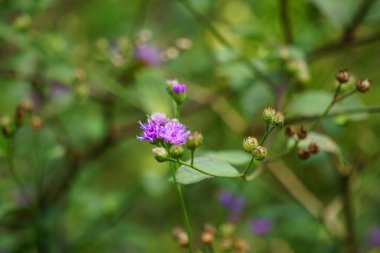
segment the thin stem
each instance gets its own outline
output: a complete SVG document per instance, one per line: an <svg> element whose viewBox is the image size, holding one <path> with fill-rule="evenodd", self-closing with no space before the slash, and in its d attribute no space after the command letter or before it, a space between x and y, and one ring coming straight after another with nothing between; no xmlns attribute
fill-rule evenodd
<svg viewBox="0 0 380 253"><path fill-rule="evenodd" d="M259 144L261 146L263 145L270 134L274 129L276 127L272 126L274 127L270 127L268 126L266 131Z"/></svg>
<svg viewBox="0 0 380 253"><path fill-rule="evenodd" d="M279 0L280 13L280 17L282 28L284 35L286 44L288 44L288 45L293 43L293 36L292 32L290 19L289 12L288 0Z"/></svg>
<svg viewBox="0 0 380 253"><path fill-rule="evenodd" d="M174 114L174 118L179 119L180 115L180 105L178 105L174 100L173 102Z"/></svg>
<svg viewBox="0 0 380 253"><path fill-rule="evenodd" d="M191 149L191 166L195 165L194 164L194 157L195 149Z"/></svg>
<svg viewBox="0 0 380 253"><path fill-rule="evenodd" d="M181 187L178 183L176 179L174 167L172 163L170 161L170 167L175 185L177 190L178 195L180 199L181 206L183 214L185 228L187 232L189 240L189 253L193 253L192 238L191 228L190 225L189 218L183 195Z"/></svg>
<svg viewBox="0 0 380 253"><path fill-rule="evenodd" d="M252 165L254 161L254 157L252 156L250 161L248 165L245 170L243 176L241 177L245 180L248 173L250 169L250 168Z"/></svg>
<svg viewBox="0 0 380 253"><path fill-rule="evenodd" d="M336 99L336 103L343 100L344 99L352 95L358 91L355 89L351 91L344 94L343 95Z"/></svg>
<svg viewBox="0 0 380 253"><path fill-rule="evenodd" d="M334 117L340 115L347 114L351 114L370 113L380 113L380 106L376 107L362 108L352 109L348 109L335 112L329 114L325 116L325 118L330 117ZM322 115L312 115L308 116L302 116L298 117L290 118L284 123L287 125L291 125L309 121L311 121L315 120L321 116Z"/></svg>
<svg viewBox="0 0 380 253"><path fill-rule="evenodd" d="M240 174L232 176L221 176L217 175L204 171L203 170L196 167L181 160L177 160L170 158L168 158L168 161L178 163L185 166L189 167L197 171L206 175L208 175L214 177L232 178L237 178L242 177L243 174Z"/></svg>
<svg viewBox="0 0 380 253"><path fill-rule="evenodd" d="M345 240L345 251L343 252L350 253L357 253L358 251L358 247L357 245L354 224L354 218L351 201L350 184L350 175L341 175L341 189L343 205L343 213L345 221L347 234Z"/></svg>

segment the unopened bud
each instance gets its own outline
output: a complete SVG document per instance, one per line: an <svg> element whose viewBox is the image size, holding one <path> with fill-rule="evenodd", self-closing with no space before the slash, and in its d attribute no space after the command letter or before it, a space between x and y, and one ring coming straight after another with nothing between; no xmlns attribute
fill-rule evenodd
<svg viewBox="0 0 380 253"><path fill-rule="evenodd" d="M206 223L204 226L203 230L211 233L215 235L217 233L217 229L211 224L210 223Z"/></svg>
<svg viewBox="0 0 380 253"><path fill-rule="evenodd" d="M168 84L167 89L168 92L176 103L179 105L183 103L186 97L186 85L184 84L179 83L178 81L174 79L175 80L168 80L167 83Z"/></svg>
<svg viewBox="0 0 380 253"><path fill-rule="evenodd" d="M169 156L169 155L166 149L162 147L156 147L152 149L152 153L153 153L155 159L159 162L163 162L168 160Z"/></svg>
<svg viewBox="0 0 380 253"><path fill-rule="evenodd" d="M36 130L40 130L43 126L43 121L39 116L33 115L35 116L32 116L30 121L30 125L32 129L38 131Z"/></svg>
<svg viewBox="0 0 380 253"><path fill-rule="evenodd" d="M298 157L302 160L307 160L310 156L310 152L307 150L303 149L299 149L298 152Z"/></svg>
<svg viewBox="0 0 380 253"><path fill-rule="evenodd" d="M236 226L232 223L223 223L220 228L220 232L223 237L231 237L234 233L236 229Z"/></svg>
<svg viewBox="0 0 380 253"><path fill-rule="evenodd" d="M276 114L276 110L272 108L268 107L264 109L262 117L263 117L264 121L268 124L272 124L274 120L274 118Z"/></svg>
<svg viewBox="0 0 380 253"><path fill-rule="evenodd" d="M193 150L197 148L198 147L203 144L203 137L201 133L197 131L193 131L188 137L186 141L186 147L191 150Z"/></svg>
<svg viewBox="0 0 380 253"><path fill-rule="evenodd" d="M308 146L308 150L311 154L315 154L319 152L319 150L320 150L318 145L314 142L311 142Z"/></svg>
<svg viewBox="0 0 380 253"><path fill-rule="evenodd" d="M174 228L172 232L173 237L176 242L182 247L187 247L189 244L189 239L187 233L181 228Z"/></svg>
<svg viewBox="0 0 380 253"><path fill-rule="evenodd" d="M307 131L302 125L298 131L297 130L297 135L299 139L305 139L307 136Z"/></svg>
<svg viewBox="0 0 380 253"><path fill-rule="evenodd" d="M230 250L232 248L233 242L231 238L222 238L220 241L220 246L221 250L226 251Z"/></svg>
<svg viewBox="0 0 380 253"><path fill-rule="evenodd" d="M249 250L249 246L246 240L242 239L237 239L234 244L234 253L244 253L248 251Z"/></svg>
<svg viewBox="0 0 380 253"><path fill-rule="evenodd" d="M368 91L369 91L369 90L371 86L371 81L367 79L360 79L362 80L358 80L356 84L356 90L359 92L364 93Z"/></svg>
<svg viewBox="0 0 380 253"><path fill-rule="evenodd" d="M351 75L349 71L346 69L342 69L344 70L339 70L336 74L336 79L339 83L344 84L342 83L347 83L349 80Z"/></svg>
<svg viewBox="0 0 380 253"><path fill-rule="evenodd" d="M32 111L34 107L34 103L33 100L29 99L25 99L25 100L21 102L21 106L25 109L26 112L30 112Z"/></svg>
<svg viewBox="0 0 380 253"><path fill-rule="evenodd" d="M15 123L17 127L22 125L24 120L26 111L25 107L21 104L16 107L14 115Z"/></svg>
<svg viewBox="0 0 380 253"><path fill-rule="evenodd" d="M259 146L255 148L252 152L253 156L255 160L261 161L265 159L267 155L267 150L266 148L262 146Z"/></svg>
<svg viewBox="0 0 380 253"><path fill-rule="evenodd" d="M243 142L242 146L244 151L250 153L258 146L258 142L256 138L250 136L246 138L243 141Z"/></svg>
<svg viewBox="0 0 380 253"><path fill-rule="evenodd" d="M285 130L285 136L288 137L292 137L295 133L295 129L293 127L289 126L290 127L286 127Z"/></svg>
<svg viewBox="0 0 380 253"><path fill-rule="evenodd" d="M184 148L180 145L172 145L169 150L169 153L171 157L176 159L180 158L183 154L184 152Z"/></svg>
<svg viewBox="0 0 380 253"><path fill-rule="evenodd" d="M11 124L11 121L9 117L5 116L2 116L0 120L0 125L3 135L8 138L13 136L14 130Z"/></svg>
<svg viewBox="0 0 380 253"><path fill-rule="evenodd" d="M214 242L215 237L216 236L212 233L208 231L203 231L201 234L201 239L202 243L207 244L212 244L213 240Z"/></svg>
<svg viewBox="0 0 380 253"><path fill-rule="evenodd" d="M273 118L273 122L274 126L281 127L284 125L284 117L282 113L277 111L275 114L275 116Z"/></svg>

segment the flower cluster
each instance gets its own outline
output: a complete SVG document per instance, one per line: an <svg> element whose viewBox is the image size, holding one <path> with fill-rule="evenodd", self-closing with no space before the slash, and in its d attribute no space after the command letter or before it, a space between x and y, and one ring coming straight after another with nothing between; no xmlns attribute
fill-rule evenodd
<svg viewBox="0 0 380 253"><path fill-rule="evenodd" d="M156 142L161 140L167 143L175 145L183 145L186 141L186 140L190 133L183 124L180 123L177 119L173 119L167 118L165 114L161 113L154 113L148 118L146 123L139 122L141 128L143 132L141 135L136 138L141 141L146 140L152 143L156 143Z"/></svg>

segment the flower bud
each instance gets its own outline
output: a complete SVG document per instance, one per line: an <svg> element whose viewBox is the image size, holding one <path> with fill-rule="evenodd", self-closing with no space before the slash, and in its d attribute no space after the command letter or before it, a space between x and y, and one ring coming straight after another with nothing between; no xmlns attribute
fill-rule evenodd
<svg viewBox="0 0 380 253"><path fill-rule="evenodd" d="M176 159L180 158L183 154L184 152L184 148L180 145L172 145L169 150L169 153L171 157Z"/></svg>
<svg viewBox="0 0 380 253"><path fill-rule="evenodd" d="M243 141L243 142L242 146L244 151L250 153L257 147L258 147L258 142L256 138L250 136L246 138Z"/></svg>
<svg viewBox="0 0 380 253"><path fill-rule="evenodd" d="M284 124L284 117L282 113L278 111L275 114L274 118L273 116L273 125L278 127L282 127Z"/></svg>
<svg viewBox="0 0 380 253"><path fill-rule="evenodd" d="M220 232L223 237L230 237L235 233L236 227L233 223L223 223L220 228Z"/></svg>
<svg viewBox="0 0 380 253"><path fill-rule="evenodd" d="M302 160L307 160L310 156L310 152L307 150L303 149L299 149L298 152L298 157Z"/></svg>
<svg viewBox="0 0 380 253"><path fill-rule="evenodd" d="M212 244L213 240L214 242L215 237L216 236L212 233L208 231L203 231L201 234L201 239L202 243L207 244Z"/></svg>
<svg viewBox="0 0 380 253"><path fill-rule="evenodd" d="M41 129L43 126L43 120L38 116L35 115L31 117L30 124L31 128L36 131Z"/></svg>
<svg viewBox="0 0 380 253"><path fill-rule="evenodd" d="M367 79L360 79L362 80L358 80L356 84L356 90L359 92L364 93L368 91L369 91L369 90L371 86L371 81Z"/></svg>
<svg viewBox="0 0 380 253"><path fill-rule="evenodd" d="M153 152L154 157L158 162L162 162L167 161L167 160L169 157L169 155L166 149L162 147L156 147L152 149L152 154Z"/></svg>
<svg viewBox="0 0 380 253"><path fill-rule="evenodd" d="M203 144L203 137L201 133L197 131L193 131L188 137L186 141L186 147L191 150L193 150L197 148L198 147Z"/></svg>
<svg viewBox="0 0 380 253"><path fill-rule="evenodd" d="M248 251L249 250L249 246L246 240L242 239L237 239L234 244L234 253L244 253Z"/></svg>
<svg viewBox="0 0 380 253"><path fill-rule="evenodd" d="M230 250L232 247L233 242L231 238L222 238L220 241L220 246L221 250L226 251Z"/></svg>
<svg viewBox="0 0 380 253"><path fill-rule="evenodd" d="M294 128L289 126L290 127L286 127L285 130L285 136L289 138L293 136L295 134L295 130Z"/></svg>
<svg viewBox="0 0 380 253"><path fill-rule="evenodd" d="M187 233L181 228L174 228L172 232L173 237L176 242L182 247L187 247L189 244L189 239Z"/></svg>
<svg viewBox="0 0 380 253"><path fill-rule="evenodd" d="M342 69L344 70L339 70L336 74L336 79L339 83L344 84L342 83L347 83L349 80L351 75L349 71L346 69Z"/></svg>
<svg viewBox="0 0 380 253"><path fill-rule="evenodd" d="M319 152L319 150L320 150L318 145L314 142L311 142L308 146L308 150L311 154L315 154Z"/></svg>
<svg viewBox="0 0 380 253"><path fill-rule="evenodd" d="M297 130L297 135L299 139L305 139L307 136L307 131L302 125L298 131Z"/></svg>
<svg viewBox="0 0 380 253"><path fill-rule="evenodd" d="M267 155L267 150L266 148L262 146L259 146L255 148L252 152L253 156L255 160L261 161L265 159Z"/></svg>
<svg viewBox="0 0 380 253"><path fill-rule="evenodd" d="M2 116L0 120L0 125L3 135L8 138L13 136L14 130L12 126L10 118L6 116Z"/></svg>
<svg viewBox="0 0 380 253"><path fill-rule="evenodd" d="M179 83L178 81L174 79L175 80L168 80L167 83L168 84L167 89L168 92L176 103L179 105L183 103L186 97L186 85L184 84Z"/></svg>
<svg viewBox="0 0 380 253"><path fill-rule="evenodd" d="M274 120L274 118L276 114L276 110L272 108L268 107L264 109L263 114L262 116L266 124L272 124Z"/></svg>
<svg viewBox="0 0 380 253"><path fill-rule="evenodd" d="M24 120L26 111L25 107L21 104L17 106L15 110L14 117L16 126L18 127L22 125Z"/></svg>

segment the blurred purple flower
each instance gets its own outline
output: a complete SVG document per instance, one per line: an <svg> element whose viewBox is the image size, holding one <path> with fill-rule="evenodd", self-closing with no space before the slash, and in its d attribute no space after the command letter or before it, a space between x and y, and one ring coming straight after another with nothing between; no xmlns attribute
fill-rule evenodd
<svg viewBox="0 0 380 253"><path fill-rule="evenodd" d="M269 219L265 218L261 218L259 219L251 220L250 225L251 232L257 235L264 235L268 233L272 230L273 226L273 221Z"/></svg>
<svg viewBox="0 0 380 253"><path fill-rule="evenodd" d="M187 138L190 133L183 124L182 124L176 119L168 119L165 114L161 113L153 113L148 119L146 123L139 122L141 130L143 130L142 135L137 137L138 140L147 140L152 143L157 140L162 140L168 143L175 145L183 145Z"/></svg>
<svg viewBox="0 0 380 253"><path fill-rule="evenodd" d="M380 247L380 228L374 228L376 229L372 229L369 233L369 245L372 247Z"/></svg>
<svg viewBox="0 0 380 253"><path fill-rule="evenodd" d="M38 109L42 106L42 102L40 97L35 90L33 90L29 93L28 98L28 100L32 101L33 107L33 108Z"/></svg>
<svg viewBox="0 0 380 253"><path fill-rule="evenodd" d="M245 200L243 197L239 197L235 196L230 192L226 191L223 191L218 194L218 200L221 205L229 211L229 220L235 222L239 220L241 215L241 212L245 205Z"/></svg>
<svg viewBox="0 0 380 253"><path fill-rule="evenodd" d="M69 94L69 88L65 85L59 82L55 82L57 81L53 82L52 83L50 87L49 97L51 100L55 100L60 99L65 96Z"/></svg>
<svg viewBox="0 0 380 253"><path fill-rule="evenodd" d="M159 65L161 62L161 58L160 51L155 47L148 44L142 44L137 46L136 46L134 55L136 59L141 61L147 64L148 65Z"/></svg>

